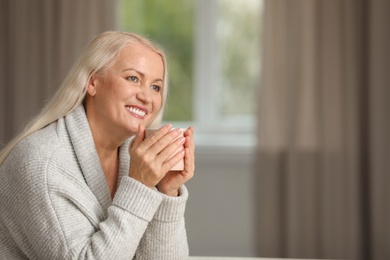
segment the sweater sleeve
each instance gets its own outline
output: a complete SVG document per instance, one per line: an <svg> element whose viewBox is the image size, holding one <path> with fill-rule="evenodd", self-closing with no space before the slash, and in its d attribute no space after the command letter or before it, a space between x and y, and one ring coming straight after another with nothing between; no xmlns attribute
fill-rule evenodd
<svg viewBox="0 0 390 260"><path fill-rule="evenodd" d="M179 191L179 197L172 197L162 194L163 200L154 216L153 220L149 224L137 251L137 259L157 259L161 260L182 259L187 259L189 254L188 245L185 226L184 215L186 203L188 196L188 192L185 186L182 186Z"/></svg>
<svg viewBox="0 0 390 260"><path fill-rule="evenodd" d="M57 209L58 218L67 244L69 259L132 259L148 225L151 221L162 200L162 196L156 192L129 177L124 177L121 181L113 201L106 214L97 212L97 209L86 209L83 205L97 205L94 203L81 203L75 199L69 201L69 206L64 203L58 203L57 206L62 208L61 212ZM73 205L77 203L81 204L71 213ZM91 226L92 216L99 216ZM69 196L59 196L60 200ZM78 224L81 227L75 228ZM80 220L75 220L76 216ZM85 223L83 226L79 223Z"/></svg>
<svg viewBox="0 0 390 260"><path fill-rule="evenodd" d="M95 197L83 180L59 166L54 166L41 163L31 163L27 161L21 161L15 163L11 171L6 174L7 178L3 179L1 195L1 222L6 228L8 237L5 245L9 248L5 251L12 253L17 251L29 259L132 259L148 226L159 207L163 199L162 195L129 177L123 177L112 204L104 211L100 206Z"/></svg>

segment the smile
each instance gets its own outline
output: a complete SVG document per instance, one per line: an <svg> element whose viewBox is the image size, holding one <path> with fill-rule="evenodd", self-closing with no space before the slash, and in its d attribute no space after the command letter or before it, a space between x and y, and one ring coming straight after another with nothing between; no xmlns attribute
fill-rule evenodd
<svg viewBox="0 0 390 260"><path fill-rule="evenodd" d="M144 117L146 115L147 111L141 109L136 107L126 107L128 111L140 117Z"/></svg>

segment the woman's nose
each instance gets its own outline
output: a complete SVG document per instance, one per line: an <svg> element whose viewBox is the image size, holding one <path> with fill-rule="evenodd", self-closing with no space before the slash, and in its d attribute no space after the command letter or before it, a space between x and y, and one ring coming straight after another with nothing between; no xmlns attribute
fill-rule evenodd
<svg viewBox="0 0 390 260"><path fill-rule="evenodd" d="M136 96L137 96L138 99L146 103L151 103L152 101L152 99L149 92L148 92L147 88L143 87L145 88L143 88L138 92Z"/></svg>

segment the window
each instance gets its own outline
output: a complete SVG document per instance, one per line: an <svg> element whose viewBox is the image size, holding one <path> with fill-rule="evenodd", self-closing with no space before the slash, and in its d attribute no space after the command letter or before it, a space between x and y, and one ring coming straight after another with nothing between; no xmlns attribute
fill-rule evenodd
<svg viewBox="0 0 390 260"><path fill-rule="evenodd" d="M153 0L122 0L119 5L120 21L121 29L140 33L147 36L162 46L167 52L170 76L169 78L170 90L167 102L167 108L164 120L171 122L177 127L192 125L196 127L196 142L201 145L232 146L253 146L254 142L253 133L255 122L255 110L256 106L255 93L259 84L260 62L260 37L262 0L167 0L163 1Z"/></svg>

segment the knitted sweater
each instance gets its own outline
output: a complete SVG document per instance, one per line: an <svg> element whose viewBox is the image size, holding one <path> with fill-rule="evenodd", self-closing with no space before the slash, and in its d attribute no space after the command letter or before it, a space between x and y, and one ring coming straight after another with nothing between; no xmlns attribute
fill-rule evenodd
<svg viewBox="0 0 390 260"><path fill-rule="evenodd" d="M120 147L119 179L117 191L112 201L106 180L96 150L84 109L81 105L75 111L27 137L16 146L0 168L0 259L12 260L17 259L105 259L160 259L186 259L188 255L188 247L184 219L184 214L188 193L184 185L180 190L178 197L170 197L151 189L128 176L130 159L128 151L129 139Z"/></svg>

